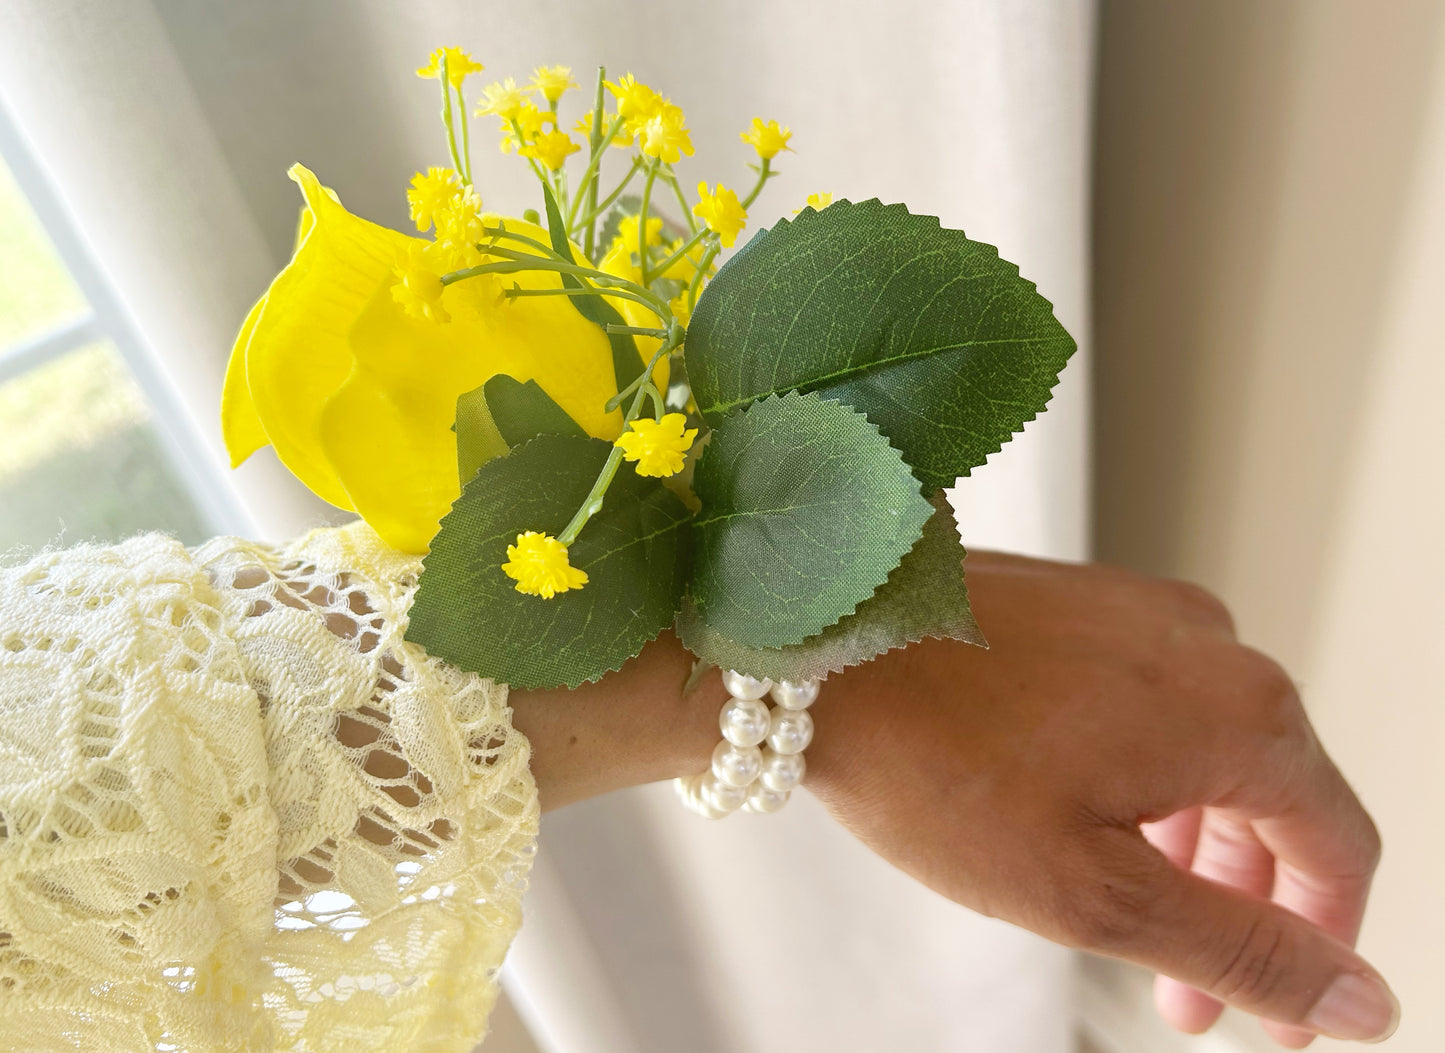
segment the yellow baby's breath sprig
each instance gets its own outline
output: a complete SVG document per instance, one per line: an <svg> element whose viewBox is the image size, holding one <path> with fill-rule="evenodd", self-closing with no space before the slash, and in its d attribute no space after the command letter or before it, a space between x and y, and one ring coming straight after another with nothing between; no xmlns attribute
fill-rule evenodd
<svg viewBox="0 0 1445 1053"><path fill-rule="evenodd" d="M550 535L535 531L518 533L516 544L507 546L508 562L502 564L502 571L516 581L515 591L550 599L559 593L583 587L589 579L586 572L571 566L568 554L568 546Z"/></svg>
<svg viewBox="0 0 1445 1053"><path fill-rule="evenodd" d="M624 459L637 465L637 475L655 477L669 477L681 471L685 462L685 456L697 434L697 428L685 428L687 418L682 413L667 413L658 420L642 418L631 421L629 428L613 444L622 449Z"/></svg>
<svg viewBox="0 0 1445 1053"><path fill-rule="evenodd" d="M437 214L448 208L459 187L460 182L456 172L450 169L431 166L425 174L419 172L413 178L407 193L410 215L419 233L431 228Z"/></svg>
<svg viewBox="0 0 1445 1053"><path fill-rule="evenodd" d="M485 67L458 47L442 47L432 52L427 65L418 68L416 72L418 76L427 79L446 79L455 90L460 88L466 76L483 71Z"/></svg>
<svg viewBox="0 0 1445 1053"><path fill-rule="evenodd" d="M718 236L723 247L732 247L748 216L734 191L720 184L712 191L708 190L706 182L700 182L697 189L699 201L692 211Z"/></svg>
<svg viewBox="0 0 1445 1053"><path fill-rule="evenodd" d="M483 89L483 98L474 113L478 116L498 116L506 126L516 120L523 107L529 103L530 88L518 88L514 78L508 77L501 81L494 82Z"/></svg>
<svg viewBox="0 0 1445 1053"><path fill-rule="evenodd" d="M537 67L533 73L531 86L541 94L555 110L557 104L565 92L570 88L578 88L577 83L572 80L572 69L562 64L549 67Z"/></svg>
<svg viewBox="0 0 1445 1053"><path fill-rule="evenodd" d="M786 126L780 127L776 120L769 121L765 124L761 118L754 117L750 128L739 135L741 140L753 146L760 159L770 160L783 150L793 151L788 144L792 133Z"/></svg>
<svg viewBox="0 0 1445 1053"><path fill-rule="evenodd" d="M832 203L834 195L830 192L816 192L808 195L804 207L793 210L793 215L798 215L806 208L810 208L816 211L821 211Z"/></svg>

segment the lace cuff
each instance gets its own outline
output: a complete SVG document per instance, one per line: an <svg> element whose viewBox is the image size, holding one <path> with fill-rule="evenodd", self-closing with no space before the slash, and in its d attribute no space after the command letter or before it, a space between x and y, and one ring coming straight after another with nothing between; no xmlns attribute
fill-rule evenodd
<svg viewBox="0 0 1445 1053"><path fill-rule="evenodd" d="M219 538L192 552L158 535L45 554L18 568L0 570L0 1033L17 1048L40 1050L468 1050L479 1040L496 993L495 973L520 922L520 899L534 848L538 807L526 739L511 728L504 687L456 670L402 639L420 561L388 550L366 526L318 531L282 549Z"/></svg>

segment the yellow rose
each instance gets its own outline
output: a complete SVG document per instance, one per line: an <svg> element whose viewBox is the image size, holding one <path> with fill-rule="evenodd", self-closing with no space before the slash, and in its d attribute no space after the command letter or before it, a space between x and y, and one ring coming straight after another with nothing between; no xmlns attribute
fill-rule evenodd
<svg viewBox="0 0 1445 1053"><path fill-rule="evenodd" d="M609 339L562 295L505 299L503 288L561 288L557 274L540 271L467 279L445 288L434 321L406 311L393 295L398 269L420 253L436 253L433 242L392 231L353 215L305 168L297 164L289 173L301 188L307 208L295 254L245 320L232 353L223 394L222 426L234 466L268 443L285 465L313 491L332 504L359 513L389 545L406 552L425 552L443 516L460 493L454 425L457 398L498 374L534 381L590 435L612 441L621 432L622 414L603 407L617 389ZM546 242L545 230L509 217L507 229Z"/></svg>

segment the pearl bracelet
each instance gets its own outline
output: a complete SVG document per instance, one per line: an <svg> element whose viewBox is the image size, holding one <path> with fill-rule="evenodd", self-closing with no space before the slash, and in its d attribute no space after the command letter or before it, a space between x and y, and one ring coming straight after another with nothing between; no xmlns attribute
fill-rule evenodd
<svg viewBox="0 0 1445 1053"><path fill-rule="evenodd" d="M710 819L720 819L739 809L756 815L779 811L787 802L792 790L802 781L806 768L803 752L813 737L813 721L807 709L817 698L821 684L815 679L796 684L759 679L730 670L723 673L723 682L731 697L721 710L719 724L724 738L713 751L710 771L673 780L681 803L696 813ZM770 693L776 705L770 710L762 698Z"/></svg>

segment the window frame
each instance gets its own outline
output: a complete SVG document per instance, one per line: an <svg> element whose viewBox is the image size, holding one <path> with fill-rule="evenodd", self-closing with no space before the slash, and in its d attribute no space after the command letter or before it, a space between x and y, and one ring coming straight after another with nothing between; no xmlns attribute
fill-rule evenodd
<svg viewBox="0 0 1445 1053"><path fill-rule="evenodd" d="M256 522L207 450L207 440L196 427L182 397L128 315L89 249L79 229L4 105L0 101L0 155L59 258L89 306L88 313L32 337L0 347L0 384L90 343L107 340L119 353L152 410L150 425L155 431L166 459L210 533L255 536Z"/></svg>

